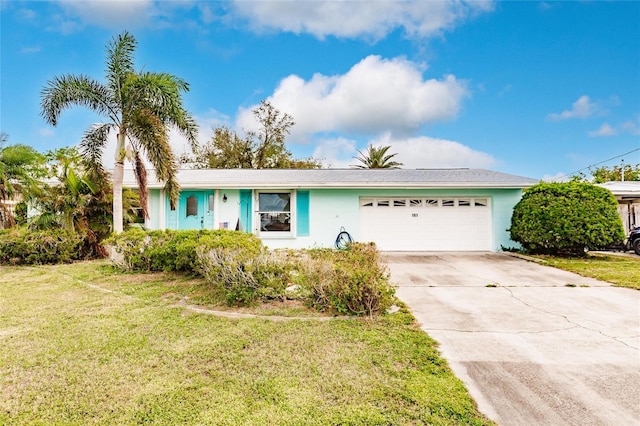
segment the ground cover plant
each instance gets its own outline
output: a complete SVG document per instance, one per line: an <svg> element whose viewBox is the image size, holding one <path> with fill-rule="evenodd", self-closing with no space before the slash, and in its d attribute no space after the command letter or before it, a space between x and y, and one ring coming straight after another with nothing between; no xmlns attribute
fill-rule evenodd
<svg viewBox="0 0 640 426"><path fill-rule="evenodd" d="M583 276L594 278L609 282L616 286L629 288L640 290L640 257L634 257L600 254L590 254L585 257L571 258L544 256L539 257L549 265L565 270L573 272Z"/></svg>
<svg viewBox="0 0 640 426"><path fill-rule="evenodd" d="M381 264L375 244L352 243L346 250L319 249L298 251L286 250L274 252L268 250L256 236L242 232L223 230L177 231L169 230L146 231L132 230L116 235L108 240L115 265L124 271L179 271L204 277L209 284L211 292L216 294L220 300L231 306L247 306L259 302L297 298L319 310L351 315L373 315L382 313L391 307L395 300L395 291L390 282L386 268Z"/></svg>
<svg viewBox="0 0 640 426"><path fill-rule="evenodd" d="M145 274L119 272L105 260L71 264L33 267L0 266L0 366L0 424L13 425L38 424L198 424L235 425L244 424L323 425L484 424L491 423L478 413L469 395L438 354L435 343L416 327L410 314L404 312L371 318L317 319L274 321L265 318L233 319L194 312L175 302L188 296L191 302L201 296L203 280L172 272Z"/></svg>

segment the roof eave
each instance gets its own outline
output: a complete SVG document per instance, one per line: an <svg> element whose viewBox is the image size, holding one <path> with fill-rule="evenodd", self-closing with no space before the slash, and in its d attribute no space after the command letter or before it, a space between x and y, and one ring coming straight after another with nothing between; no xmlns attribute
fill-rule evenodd
<svg viewBox="0 0 640 426"><path fill-rule="evenodd" d="M346 182L340 183L333 182L329 183L323 182L272 183L264 182L246 182L230 184L206 182L183 183L181 187L187 189L245 189L249 188L254 189L298 189L302 188L309 189L369 189L373 188L378 189L436 189L449 188L453 189L468 188L482 188L486 189L490 188L503 189L523 189L532 186L532 183L507 183L485 182L443 182L423 183L401 182L358 182L350 183ZM157 183L149 183L147 187L150 189L162 189L164 185ZM138 186L134 184L128 186Z"/></svg>

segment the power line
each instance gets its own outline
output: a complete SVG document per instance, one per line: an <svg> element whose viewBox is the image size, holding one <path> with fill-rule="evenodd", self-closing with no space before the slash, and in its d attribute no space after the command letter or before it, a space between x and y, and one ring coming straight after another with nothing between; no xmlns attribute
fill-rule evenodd
<svg viewBox="0 0 640 426"><path fill-rule="evenodd" d="M573 172L566 174L563 175L556 179L559 179L572 176L584 170L590 169L595 166L608 162L615 159L620 158L635 152L640 151L640 147L630 151L626 153L612 157L608 159L590 165Z"/></svg>

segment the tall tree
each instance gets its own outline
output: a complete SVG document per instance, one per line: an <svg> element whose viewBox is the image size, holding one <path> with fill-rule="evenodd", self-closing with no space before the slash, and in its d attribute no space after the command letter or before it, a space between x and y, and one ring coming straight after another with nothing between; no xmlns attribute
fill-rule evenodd
<svg viewBox="0 0 640 426"><path fill-rule="evenodd" d="M590 171L594 183L603 183L611 181L621 181L624 173L624 181L640 181L640 164L625 164L620 166L606 167L607 166L598 167Z"/></svg>
<svg viewBox="0 0 640 426"><path fill-rule="evenodd" d="M126 31L111 40L107 47L106 74L106 83L102 83L84 75L64 75L48 81L41 94L42 115L47 122L55 126L62 111L72 106L84 106L106 118L108 122L94 125L86 131L80 144L81 153L87 162L97 171L102 172L102 153L111 132L116 132L117 140L113 178L113 230L120 233L123 228L123 207L122 194L124 162L128 158L132 161L140 193L140 201L144 215L148 218L147 193L147 180L144 157L154 166L158 179L164 182L164 188L169 197L171 206L175 207L179 194L179 186L176 179L177 164L169 142L169 127L176 127L186 138L194 150L197 146L197 127L195 121L185 109L182 102L182 92L189 91L189 85L183 80L168 73L136 72L134 68L134 53L137 43L134 37Z"/></svg>
<svg viewBox="0 0 640 426"><path fill-rule="evenodd" d="M18 198L27 199L38 189L39 179L45 176L46 170L44 166L45 162L44 156L31 147L25 145L19 144L4 146L8 140L8 136L3 133L0 136L0 228L12 227L15 223L12 211L8 204L9 201L14 201Z"/></svg>
<svg viewBox="0 0 640 426"><path fill-rule="evenodd" d="M294 123L293 119L288 113L282 113L268 102L263 100L253 113L259 124L259 129L248 133L244 138L227 127L219 127L214 129L214 135L208 143L194 150L193 155L182 156L181 162L187 163L196 168L253 168L257 169L276 168L290 168L305 169L320 168L322 165L320 161L310 158L297 160L285 146L285 139Z"/></svg>
<svg viewBox="0 0 640 426"><path fill-rule="evenodd" d="M253 110L253 114L260 125L259 130L248 133L248 138L255 141L254 168L282 168L283 164L291 159L291 154L287 149L284 143L286 137L295 123L292 117L287 113L282 113L267 101L262 100L259 106Z"/></svg>
<svg viewBox="0 0 640 426"><path fill-rule="evenodd" d="M354 158L362 163L360 164L352 165L353 168L364 169L377 169L381 168L388 169L397 169L404 164L392 160L398 153L391 154L387 154L387 151L392 147L388 146L375 147L369 144L366 154L359 150L358 149L359 156Z"/></svg>

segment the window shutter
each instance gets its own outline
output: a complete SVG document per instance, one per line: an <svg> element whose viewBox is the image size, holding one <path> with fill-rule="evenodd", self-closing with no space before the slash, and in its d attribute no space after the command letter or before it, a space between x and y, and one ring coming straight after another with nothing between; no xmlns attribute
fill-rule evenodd
<svg viewBox="0 0 640 426"><path fill-rule="evenodd" d="M296 210L297 236L310 236L309 210L309 191L297 191L296 196Z"/></svg>
<svg viewBox="0 0 640 426"><path fill-rule="evenodd" d="M252 190L240 190L240 215L239 219L241 226L242 231L252 233Z"/></svg>

